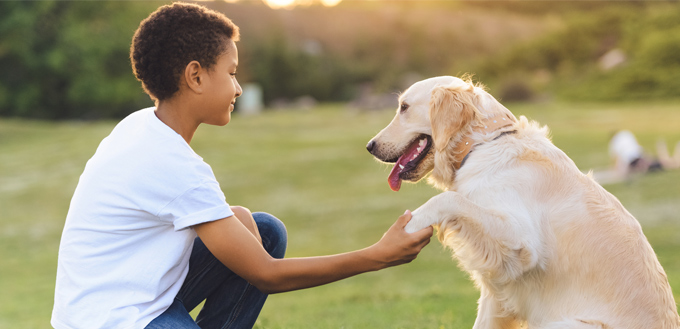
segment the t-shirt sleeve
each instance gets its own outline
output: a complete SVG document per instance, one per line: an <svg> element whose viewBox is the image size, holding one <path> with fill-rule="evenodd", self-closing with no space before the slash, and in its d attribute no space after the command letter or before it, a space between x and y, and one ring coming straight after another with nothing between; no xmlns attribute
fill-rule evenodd
<svg viewBox="0 0 680 329"><path fill-rule="evenodd" d="M216 181L205 181L198 186L188 190L180 196L173 200L160 211L159 216L162 220L168 221L172 223L176 231L182 230L194 225L224 218L234 215L225 199L224 195Z"/></svg>

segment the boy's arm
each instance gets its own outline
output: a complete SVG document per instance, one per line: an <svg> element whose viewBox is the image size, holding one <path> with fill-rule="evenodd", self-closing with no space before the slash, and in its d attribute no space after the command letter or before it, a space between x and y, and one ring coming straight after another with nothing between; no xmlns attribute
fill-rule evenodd
<svg viewBox="0 0 680 329"><path fill-rule="evenodd" d="M231 209L235 216L244 226L247 230L252 233L261 245L262 243L262 239L258 228L256 223L253 218L250 210L244 207L240 206L230 206Z"/></svg>
<svg viewBox="0 0 680 329"><path fill-rule="evenodd" d="M433 232L432 226L411 234L405 233L404 228L412 216L408 211L400 217L377 243L364 249L346 253L326 256L299 258L276 259L270 256L251 232L234 216L194 226L195 231L211 252L226 266L265 293L275 293L307 288L321 285L343 279L357 274L381 269L410 262L415 258L424 246L428 244Z"/></svg>

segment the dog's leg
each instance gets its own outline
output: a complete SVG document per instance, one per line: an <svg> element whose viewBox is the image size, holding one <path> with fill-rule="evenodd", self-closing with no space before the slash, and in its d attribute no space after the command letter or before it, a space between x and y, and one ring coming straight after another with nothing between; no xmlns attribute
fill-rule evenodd
<svg viewBox="0 0 680 329"><path fill-rule="evenodd" d="M513 316L502 315L502 309L499 302L491 295L488 292L486 288L482 287L481 292L481 296L478 303L478 313L473 329L520 329L520 322L516 320Z"/></svg>
<svg viewBox="0 0 680 329"><path fill-rule="evenodd" d="M429 225L440 224L440 237L446 245L452 248L461 264L468 272L477 271L496 284L504 284L518 277L538 264L538 256L535 249L540 245L540 234L537 227L531 227L532 220L510 217L515 216L491 209L482 208L457 192L449 191L435 196L413 212L412 220L405 227L407 232L414 232Z"/></svg>
<svg viewBox="0 0 680 329"><path fill-rule="evenodd" d="M428 226L441 224L447 221L457 218L460 213L461 209L458 205L460 203L459 199L460 195L456 192L448 191L439 194L431 198L425 203L412 212L412 218L406 226L405 229L407 233L413 233Z"/></svg>
<svg viewBox="0 0 680 329"><path fill-rule="evenodd" d="M412 212L412 217L405 227L405 231L408 233L413 233L429 226L434 225L438 225L449 217L438 213L432 210L435 208L434 202L435 203L434 199L447 192L445 192L432 198L418 208Z"/></svg>

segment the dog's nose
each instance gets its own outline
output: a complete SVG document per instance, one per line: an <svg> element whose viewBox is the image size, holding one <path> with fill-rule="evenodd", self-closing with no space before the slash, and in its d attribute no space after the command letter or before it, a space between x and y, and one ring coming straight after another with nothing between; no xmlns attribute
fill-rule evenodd
<svg viewBox="0 0 680 329"><path fill-rule="evenodd" d="M372 151L375 145L375 141L372 140L367 144L366 148L369 152L373 152Z"/></svg>

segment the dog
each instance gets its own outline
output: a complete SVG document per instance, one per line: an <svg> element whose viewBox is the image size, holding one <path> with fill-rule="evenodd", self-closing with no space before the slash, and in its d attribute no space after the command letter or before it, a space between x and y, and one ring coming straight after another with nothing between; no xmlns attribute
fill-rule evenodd
<svg viewBox="0 0 680 329"><path fill-rule="evenodd" d="M455 77L444 76L427 79L414 84L399 96L399 107L393 120L368 143L367 150L380 161L395 164L387 179L391 189L398 192L402 181L416 182L429 174L428 182L444 192L433 197L414 211L405 229L410 233L434 224L438 230L439 241L451 249L461 268L468 272L481 292L474 329L490 328L573 329L680 329L680 319L667 277L638 222L615 197L578 169L574 162L551 142L548 129L522 116L518 119L481 86Z"/></svg>

